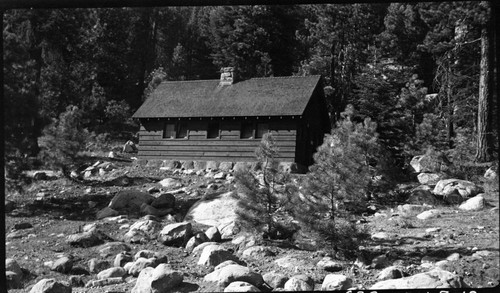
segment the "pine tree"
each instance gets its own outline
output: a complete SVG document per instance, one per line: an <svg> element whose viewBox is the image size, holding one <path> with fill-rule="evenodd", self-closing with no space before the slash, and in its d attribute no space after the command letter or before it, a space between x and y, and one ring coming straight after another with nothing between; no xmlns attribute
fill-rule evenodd
<svg viewBox="0 0 500 293"><path fill-rule="evenodd" d="M245 223L249 224L250 228L259 230L264 232L264 236L275 239L285 237L283 227L278 219L280 213L288 209L291 196L295 193L295 189L290 180L290 175L279 168L279 162L276 160L279 155L279 151L275 141L272 135L268 133L263 136L260 146L256 150L256 156L262 167L262 173L258 175L247 168L239 171L235 173L238 189L238 193L233 195L239 200L239 209L237 213L240 219Z"/></svg>
<svg viewBox="0 0 500 293"><path fill-rule="evenodd" d="M362 123L355 123L351 121L352 111L343 113L344 119L340 121L335 129L327 137L314 156L315 163L310 167L301 201L296 204L297 210L296 214L304 225L308 228L319 233L331 246L340 249L348 249L353 248L353 238L356 233L356 228L347 221L351 216L352 207L360 207L370 187L371 171L374 160L379 148L375 123L368 118Z"/></svg>

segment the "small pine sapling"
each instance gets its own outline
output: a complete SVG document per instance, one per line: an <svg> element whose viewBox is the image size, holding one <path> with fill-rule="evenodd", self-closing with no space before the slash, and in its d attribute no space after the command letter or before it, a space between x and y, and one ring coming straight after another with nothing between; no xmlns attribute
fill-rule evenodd
<svg viewBox="0 0 500 293"><path fill-rule="evenodd" d="M290 183L290 178L289 174L280 170L279 163L276 159L279 155L279 151L275 141L271 134L265 134L259 146L256 150L256 156L262 166L262 174L257 174L253 172L248 168L237 171L235 174L238 190L234 195L238 200L239 209L237 213L239 217L242 221L250 226L249 228L263 231L266 238L284 238L286 234L278 220L279 214L287 210L290 202L290 198L295 189Z"/></svg>

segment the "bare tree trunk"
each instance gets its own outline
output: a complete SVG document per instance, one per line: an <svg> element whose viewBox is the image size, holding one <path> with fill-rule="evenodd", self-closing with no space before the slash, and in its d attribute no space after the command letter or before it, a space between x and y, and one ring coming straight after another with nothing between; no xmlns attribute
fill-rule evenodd
<svg viewBox="0 0 500 293"><path fill-rule="evenodd" d="M479 87L478 108L477 133L477 138L475 160L477 162L486 162L491 160L492 152L492 140L491 117L491 105L492 93L491 89L492 85L491 78L491 51L490 28L491 21L488 21L482 29L481 34L481 50L480 73ZM490 2L484 1L480 3L490 9ZM490 15L488 19L492 19Z"/></svg>

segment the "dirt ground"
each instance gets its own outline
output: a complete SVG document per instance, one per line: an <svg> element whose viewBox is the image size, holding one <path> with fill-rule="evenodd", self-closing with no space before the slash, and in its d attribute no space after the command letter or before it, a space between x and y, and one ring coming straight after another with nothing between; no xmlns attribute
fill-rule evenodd
<svg viewBox="0 0 500 293"><path fill-rule="evenodd" d="M56 260L60 256L70 254L74 256L74 271L78 274L78 268L88 270L88 260L95 257L108 260L113 263L114 255L99 257L98 247L83 248L73 247L65 243L66 236L79 232L84 225L95 222L100 223L98 229L117 241L127 231L118 229L121 224L104 220L96 221L95 214L108 204L116 192L123 189L144 189L155 184L154 180L166 178L171 174L156 169L149 169L147 177L143 170L135 169L129 164L123 163L122 168L127 169L127 176L143 179L133 181L131 186L106 186L78 184L66 179L35 181L26 187L23 195L7 195L6 199L15 201L17 206L14 211L5 215L5 234L15 237L6 238L6 258L14 258L25 272L24 289L12 290L8 292L27 292L39 279L50 278L67 281L70 276L52 271L43 263ZM421 266L423 257L434 257L439 261L454 253L459 253L461 257L447 264L446 269L462 276L467 284L474 288L481 288L498 286L500 278L499 249L499 195L486 194L488 205L484 210L471 212L462 211L453 206L438 207L441 211L441 217L426 220L404 217L398 214L394 207L386 207L378 211L382 215L366 217L361 223L372 233L384 231L395 236L395 240L379 242L370 240L359 248L368 259L384 254L393 262L406 266L410 275L427 270ZM314 278L318 291L327 272L315 265L327 253L322 251L309 251L294 249L278 243L269 243L276 255L246 261L249 267L262 274L272 271L281 272L289 276L304 273ZM129 244L133 254L142 249L149 249L167 254L171 266L184 273L184 283L173 292L196 292L221 291L215 285L203 282L203 278L211 270L197 265L197 258L190 255L181 248L171 247L153 241L145 244ZM360 268L354 265L352 260L339 260L343 268L340 272L353 279L353 285L359 288L368 288L376 282L376 275L381 269ZM130 292L137 278L128 277L125 283L96 288L73 287L73 292ZM303 264L286 268L278 266L273 260L291 255ZM197 198L182 198L189 195L177 195L179 203L194 203ZM183 179L195 187L199 179L194 175ZM96 275L82 275L82 282L96 279ZM22 229L13 228L24 223L32 224L32 228ZM38 192L46 192L44 200L35 200ZM428 228L437 228L436 232L426 233ZM478 256L477 251L489 252ZM135 219L131 217L129 223L133 223Z"/></svg>

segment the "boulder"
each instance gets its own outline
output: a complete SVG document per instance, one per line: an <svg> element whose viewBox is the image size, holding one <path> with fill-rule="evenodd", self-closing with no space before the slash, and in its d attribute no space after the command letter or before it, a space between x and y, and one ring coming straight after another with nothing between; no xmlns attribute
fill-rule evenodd
<svg viewBox="0 0 500 293"><path fill-rule="evenodd" d="M288 281L289 278L283 274L274 272L270 272L263 275L263 279L265 282L266 283L273 288L283 288L286 281Z"/></svg>
<svg viewBox="0 0 500 293"><path fill-rule="evenodd" d="M209 242L209 240L207 236L206 236L204 232L198 232L192 237L190 239L187 243L185 247L186 251L190 252L188 253L192 252L195 247L205 242Z"/></svg>
<svg viewBox="0 0 500 293"><path fill-rule="evenodd" d="M471 211L476 211L484 209L486 202L483 196L483 194L479 194L469 199L462 203L459 207L460 210Z"/></svg>
<svg viewBox="0 0 500 293"><path fill-rule="evenodd" d="M5 272L6 288L4 289L22 289L22 275L20 275L12 271L6 270Z"/></svg>
<svg viewBox="0 0 500 293"><path fill-rule="evenodd" d="M233 167L233 163L231 162L220 162L220 165L219 163L218 169L222 171L227 172L231 171Z"/></svg>
<svg viewBox="0 0 500 293"><path fill-rule="evenodd" d="M232 191L215 196L214 198L206 199L202 199L193 205L187 213L184 220L188 220L210 226L214 226L218 228L223 238L229 238L233 236L234 232L235 222L238 218L236 212L238 208L238 201L232 197Z"/></svg>
<svg viewBox="0 0 500 293"><path fill-rule="evenodd" d="M378 232L371 235L371 239L377 241L390 241L395 239L396 238L392 235L386 232Z"/></svg>
<svg viewBox="0 0 500 293"><path fill-rule="evenodd" d="M398 205L397 207L397 211L403 215L415 215L427 210L432 209L432 206L427 205L409 204L405 204L403 205Z"/></svg>
<svg viewBox="0 0 500 293"><path fill-rule="evenodd" d="M464 282L462 277L444 270L436 268L430 271L421 273L411 276L402 278L386 280L375 283L369 290L386 289L407 289L452 288L468 288L469 286Z"/></svg>
<svg viewBox="0 0 500 293"><path fill-rule="evenodd" d="M236 281L229 284L224 290L224 292L260 292L260 290L258 288L253 285L249 283L240 281Z"/></svg>
<svg viewBox="0 0 500 293"><path fill-rule="evenodd" d="M133 275L131 276L137 277L142 270L148 267L156 267L157 263L155 258L150 258L148 259L140 257L142 258L137 259L129 269L128 267L128 274Z"/></svg>
<svg viewBox="0 0 500 293"><path fill-rule="evenodd" d="M166 178L158 182L161 186L167 189L177 189L183 187L183 186L182 182L178 179L172 178Z"/></svg>
<svg viewBox="0 0 500 293"><path fill-rule="evenodd" d="M491 167L486 170L484 175L483 176L485 179L490 180L497 180L498 176L498 174L496 168L492 167Z"/></svg>
<svg viewBox="0 0 500 293"><path fill-rule="evenodd" d="M142 203L151 204L155 198L155 197L147 193L136 190L124 190L117 193L110 202L108 206L110 208L120 212L124 212L139 213Z"/></svg>
<svg viewBox="0 0 500 293"><path fill-rule="evenodd" d="M206 246L213 245L217 245L217 243L215 242L204 242L195 247L194 248L191 253L194 256L200 254Z"/></svg>
<svg viewBox="0 0 500 293"><path fill-rule="evenodd" d="M233 265L228 265L218 270L215 270L204 277L204 281L209 282L215 282L221 287L225 288L231 283L237 281L242 281L247 282L259 288L264 282L261 275L252 271L248 268L240 265L232 264Z"/></svg>
<svg viewBox="0 0 500 293"><path fill-rule="evenodd" d="M66 241L69 244L73 246L82 247L86 248L91 247L102 244L106 240L111 238L106 235L98 229L94 228L82 233L74 234L67 236Z"/></svg>
<svg viewBox="0 0 500 293"><path fill-rule="evenodd" d="M151 204L152 207L159 209L164 209L175 208L175 203L176 201L175 196L169 193L164 193L162 194L156 198L155 198Z"/></svg>
<svg viewBox="0 0 500 293"><path fill-rule="evenodd" d="M404 269L403 267L399 266L389 266L384 269L377 274L376 278L379 280L384 280L401 278L405 276Z"/></svg>
<svg viewBox="0 0 500 293"><path fill-rule="evenodd" d="M239 261L237 257L233 255L231 251L224 247L219 245L207 245L203 250L200 256L199 260L197 264L205 266L216 266L223 262L228 260Z"/></svg>
<svg viewBox="0 0 500 293"><path fill-rule="evenodd" d="M433 206L438 204L439 202L435 195L433 195L430 191L430 187L426 186L428 185L424 185L416 188L412 190L410 195L407 200L408 205L409 204L424 205L429 205ZM425 190L424 186L429 188Z"/></svg>
<svg viewBox="0 0 500 293"><path fill-rule="evenodd" d="M205 234L210 242L220 242L221 240L221 236L220 232L217 227L213 226L212 226L205 231Z"/></svg>
<svg viewBox="0 0 500 293"><path fill-rule="evenodd" d="M5 269L6 271L10 271L16 274L21 277L23 276L23 273L21 268L18 263L14 259L10 258L7 258L5 261Z"/></svg>
<svg viewBox="0 0 500 293"><path fill-rule="evenodd" d="M52 271L54 271L65 274L70 272L73 266L73 261L72 257L69 257L65 256L60 258L54 262L51 268Z"/></svg>
<svg viewBox="0 0 500 293"><path fill-rule="evenodd" d="M437 172L446 171L448 168L449 162L444 158L439 159L426 155L420 155L412 158L410 165L412 166L416 173L429 172L433 173Z"/></svg>
<svg viewBox="0 0 500 293"><path fill-rule="evenodd" d="M387 266L389 262L387 256L385 255L381 255L374 257L371 263L371 267L376 268L374 269L379 269L383 268Z"/></svg>
<svg viewBox="0 0 500 293"><path fill-rule="evenodd" d="M114 217L119 215L120 213L117 211L109 207L106 207L97 212L96 217L98 220L110 217Z"/></svg>
<svg viewBox="0 0 500 293"><path fill-rule="evenodd" d="M269 247L263 246L253 246L246 249L242 252L242 258L263 258L276 255Z"/></svg>
<svg viewBox="0 0 500 293"><path fill-rule="evenodd" d="M136 260L142 257L143 258L151 258L155 256L156 252L152 250L139 250L134 256L134 260Z"/></svg>
<svg viewBox="0 0 500 293"><path fill-rule="evenodd" d="M57 281L54 279L43 279L41 280L35 284L29 292L32 293L71 293L72 291L72 287L68 284L65 282L61 282Z"/></svg>
<svg viewBox="0 0 500 293"><path fill-rule="evenodd" d="M287 291L313 291L314 287L314 281L311 277L301 274L303 275L299 275L293 276L284 284L284 290Z"/></svg>
<svg viewBox="0 0 500 293"><path fill-rule="evenodd" d="M131 248L126 244L122 242L116 242L108 242L100 246L98 249L99 254L103 257L106 257L111 255L115 255L121 252L127 252L131 250Z"/></svg>
<svg viewBox="0 0 500 293"><path fill-rule="evenodd" d="M440 212L441 214L441 211L436 209L432 209L423 212L417 215L416 217L421 220L425 220L427 219L441 217Z"/></svg>
<svg viewBox="0 0 500 293"><path fill-rule="evenodd" d="M218 170L219 166L219 162L213 161L207 161L206 166L206 170L209 171L214 170Z"/></svg>
<svg viewBox="0 0 500 293"><path fill-rule="evenodd" d="M340 274L328 274L324 279L321 288L322 291L329 291L346 290L352 287L352 280L344 275Z"/></svg>
<svg viewBox="0 0 500 293"><path fill-rule="evenodd" d="M168 292L183 283L183 276L181 272L173 270L170 265L164 264L160 264L154 269L149 267L144 269L139 275L135 285L131 292L134 293L155 293Z"/></svg>
<svg viewBox="0 0 500 293"><path fill-rule="evenodd" d="M98 260L97 258L93 258L89 260L88 263L89 272L95 274L110 267L110 263L108 261L104 260Z"/></svg>
<svg viewBox="0 0 500 293"><path fill-rule="evenodd" d="M417 177L418 180L420 184L431 185L435 185L444 177L442 174L434 173L420 173Z"/></svg>
<svg viewBox="0 0 500 293"><path fill-rule="evenodd" d="M184 246L187 242L191 236L192 232L192 227L191 223L187 222L182 222L180 223L176 223L167 225L160 231L159 236L160 241L164 244L170 246Z"/></svg>
<svg viewBox="0 0 500 293"><path fill-rule="evenodd" d="M127 273L124 268L120 267L113 267L102 271L97 274L97 279L100 280L111 278L119 277L121 278L127 274Z"/></svg>
<svg viewBox="0 0 500 293"><path fill-rule="evenodd" d="M330 257L324 257L324 258L320 260L317 264L318 267L325 270L330 272L334 272L341 271L343 267L342 266L342 265L337 262L336 262Z"/></svg>
<svg viewBox="0 0 500 293"><path fill-rule="evenodd" d="M16 205L14 201L9 200L5 199L5 212L8 213L9 213L15 209Z"/></svg>
<svg viewBox="0 0 500 293"><path fill-rule="evenodd" d="M136 153L138 150L134 142L133 142L129 140L129 141L126 142L123 147L122 152L127 153Z"/></svg>
<svg viewBox="0 0 500 293"><path fill-rule="evenodd" d="M469 181L457 179L445 179L438 182L434 188L433 193L444 198L454 193L458 193L464 199L472 197L478 194L483 191L481 187Z"/></svg>

